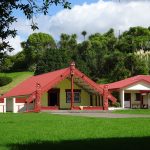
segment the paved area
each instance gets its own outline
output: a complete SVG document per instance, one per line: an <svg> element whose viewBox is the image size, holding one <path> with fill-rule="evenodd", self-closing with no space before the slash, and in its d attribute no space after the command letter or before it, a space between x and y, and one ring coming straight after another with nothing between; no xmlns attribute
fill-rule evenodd
<svg viewBox="0 0 150 150"><path fill-rule="evenodd" d="M103 112L71 112L67 111L69 112L65 111L67 112L52 111L49 113L54 114L64 115L77 116L82 116L89 117L104 118L150 118L150 115L136 114L115 114L110 111L106 112L101 111Z"/></svg>

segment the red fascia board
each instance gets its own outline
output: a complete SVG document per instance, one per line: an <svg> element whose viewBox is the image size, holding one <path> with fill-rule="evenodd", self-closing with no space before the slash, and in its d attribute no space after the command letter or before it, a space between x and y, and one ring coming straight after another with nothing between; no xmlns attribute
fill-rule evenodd
<svg viewBox="0 0 150 150"><path fill-rule="evenodd" d="M96 83L89 78L84 74L77 69L75 69L75 75L79 77L88 84L96 91L102 95L104 95L103 92L104 92L104 88L101 87ZM110 92L108 96L111 101L115 102L116 100L116 99Z"/></svg>
<svg viewBox="0 0 150 150"><path fill-rule="evenodd" d="M48 84L43 87L42 86L41 92L42 90L41 94L42 94L47 91L49 90L56 85L66 78L70 75L70 69L69 68L66 70L67 71L62 74L59 74L61 75L57 77L52 81L48 83Z"/></svg>
<svg viewBox="0 0 150 150"><path fill-rule="evenodd" d="M93 88L94 90L103 95L103 89L101 87L97 86L98 85L84 74L77 69L74 70L76 71L74 71L76 76L78 76L80 78Z"/></svg>

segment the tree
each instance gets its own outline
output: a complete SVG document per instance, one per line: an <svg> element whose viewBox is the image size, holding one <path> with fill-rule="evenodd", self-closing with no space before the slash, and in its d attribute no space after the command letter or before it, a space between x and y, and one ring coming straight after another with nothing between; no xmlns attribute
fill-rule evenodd
<svg viewBox="0 0 150 150"><path fill-rule="evenodd" d="M77 35L75 34L70 35L62 33L60 37L60 41L58 43L58 48L66 51L64 52L67 53L68 57L70 57L73 61L75 59L77 52L77 44L78 46L77 41Z"/></svg>
<svg viewBox="0 0 150 150"><path fill-rule="evenodd" d="M54 49L56 48L56 44L52 36L48 34L44 33L34 33L32 34L28 37L27 41L22 43L23 49L25 56L26 65L27 63L28 65L27 69L28 68L32 65L35 64L37 64L38 60L42 58L44 53L46 50L51 48Z"/></svg>
<svg viewBox="0 0 150 150"><path fill-rule="evenodd" d="M84 39L85 42L85 37L87 34L87 33L84 29L84 32L83 30L81 34L83 35Z"/></svg>
<svg viewBox="0 0 150 150"><path fill-rule="evenodd" d="M131 71L131 76L139 75L139 74L141 75L142 74L146 75L149 74L149 69L147 65L146 66L146 62L145 60L141 58L136 56L136 55L132 53L128 53L125 58L125 65L127 69Z"/></svg>
<svg viewBox="0 0 150 150"><path fill-rule="evenodd" d="M44 0L41 2L40 2L33 0L2 0L0 3L0 42L0 59L2 58L5 51L12 51L13 49L9 44L9 42L4 41L10 36L14 38L16 35L17 31L16 29L12 29L11 30L10 25L17 21L17 19L14 15L13 11L15 10L19 10L19 11L24 13L24 14L28 20L31 20L31 27L33 30L38 29L38 27L37 23L34 22L34 17L36 14L43 13L45 16L48 12L49 8L52 4L56 5L60 5L64 8L70 8L71 3L70 3L66 0Z"/></svg>
<svg viewBox="0 0 150 150"><path fill-rule="evenodd" d="M68 67L70 61L68 56L65 50L63 49L57 49L59 48L54 49L50 48L52 49L49 49L45 51L43 56L38 62L36 66L35 75L52 71L59 69L61 69L65 67Z"/></svg>
<svg viewBox="0 0 150 150"><path fill-rule="evenodd" d="M127 31L126 31L121 35L117 44L117 49L118 49L123 52L129 53L137 51L142 49L142 50L146 51L144 50L150 50L150 30L148 28L140 27L133 27L131 28Z"/></svg>

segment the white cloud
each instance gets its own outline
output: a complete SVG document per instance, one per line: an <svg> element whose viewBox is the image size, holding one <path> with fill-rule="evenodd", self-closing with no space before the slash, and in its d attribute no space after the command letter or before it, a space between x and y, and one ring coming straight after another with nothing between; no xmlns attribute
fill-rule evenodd
<svg viewBox="0 0 150 150"><path fill-rule="evenodd" d="M150 26L150 21L149 23L150 17L150 0L120 0L125 2L120 3L117 3L113 1L105 1L99 0L98 2L90 4L85 3L82 5L78 5L74 6L71 10L63 10L57 13L56 15L52 16L45 16L41 15L36 19L39 26L39 30L35 32L45 32L51 34L54 38L58 40L61 33L65 33L70 34L74 33L78 34L80 40L84 38L83 37L82 38L81 33L84 29L85 30L90 34L97 32L99 32L103 33L110 29L110 28L114 28L118 33L119 29L122 32L130 27L137 26L141 26L146 27ZM24 20L20 20L19 22L15 24L16 30L17 28L19 32L18 32L21 37L25 37L30 36L28 35L34 32L30 29L29 22ZM22 40L20 39L16 39L16 41Z"/></svg>
<svg viewBox="0 0 150 150"><path fill-rule="evenodd" d="M22 41L21 37L17 35L15 38L10 38L12 37L7 38L6 42L7 41L9 41L10 44L15 50L7 54L13 55L22 50L20 43L22 42Z"/></svg>
<svg viewBox="0 0 150 150"><path fill-rule="evenodd" d="M133 26L142 26L146 27L150 26L150 21L149 23L150 17L150 2L133 2L123 3L107 2L99 1L99 2L91 4L86 4L86 3L81 6L76 6L71 9L73 10L64 10L60 12L51 18L49 22L49 30L52 35L57 36L58 36L63 32L70 34L72 33L76 33L80 34L83 30L85 30L90 34L96 32L105 32L111 28L115 28L114 29L123 31Z"/></svg>

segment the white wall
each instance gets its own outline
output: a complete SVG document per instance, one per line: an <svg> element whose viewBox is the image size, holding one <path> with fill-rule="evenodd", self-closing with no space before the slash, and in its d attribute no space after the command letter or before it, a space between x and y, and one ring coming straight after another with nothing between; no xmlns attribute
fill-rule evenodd
<svg viewBox="0 0 150 150"><path fill-rule="evenodd" d="M25 103L14 103L13 112L15 113L22 112L26 112L27 106L27 104ZM30 103L29 105L28 103L28 109L29 111L34 109L34 103Z"/></svg>
<svg viewBox="0 0 150 150"><path fill-rule="evenodd" d="M0 113L5 113L6 111L6 98L4 98L4 102L2 103L0 103Z"/></svg>
<svg viewBox="0 0 150 150"><path fill-rule="evenodd" d="M145 82L138 82L138 83L131 85L125 88L125 90L150 90L150 84L149 84Z"/></svg>

